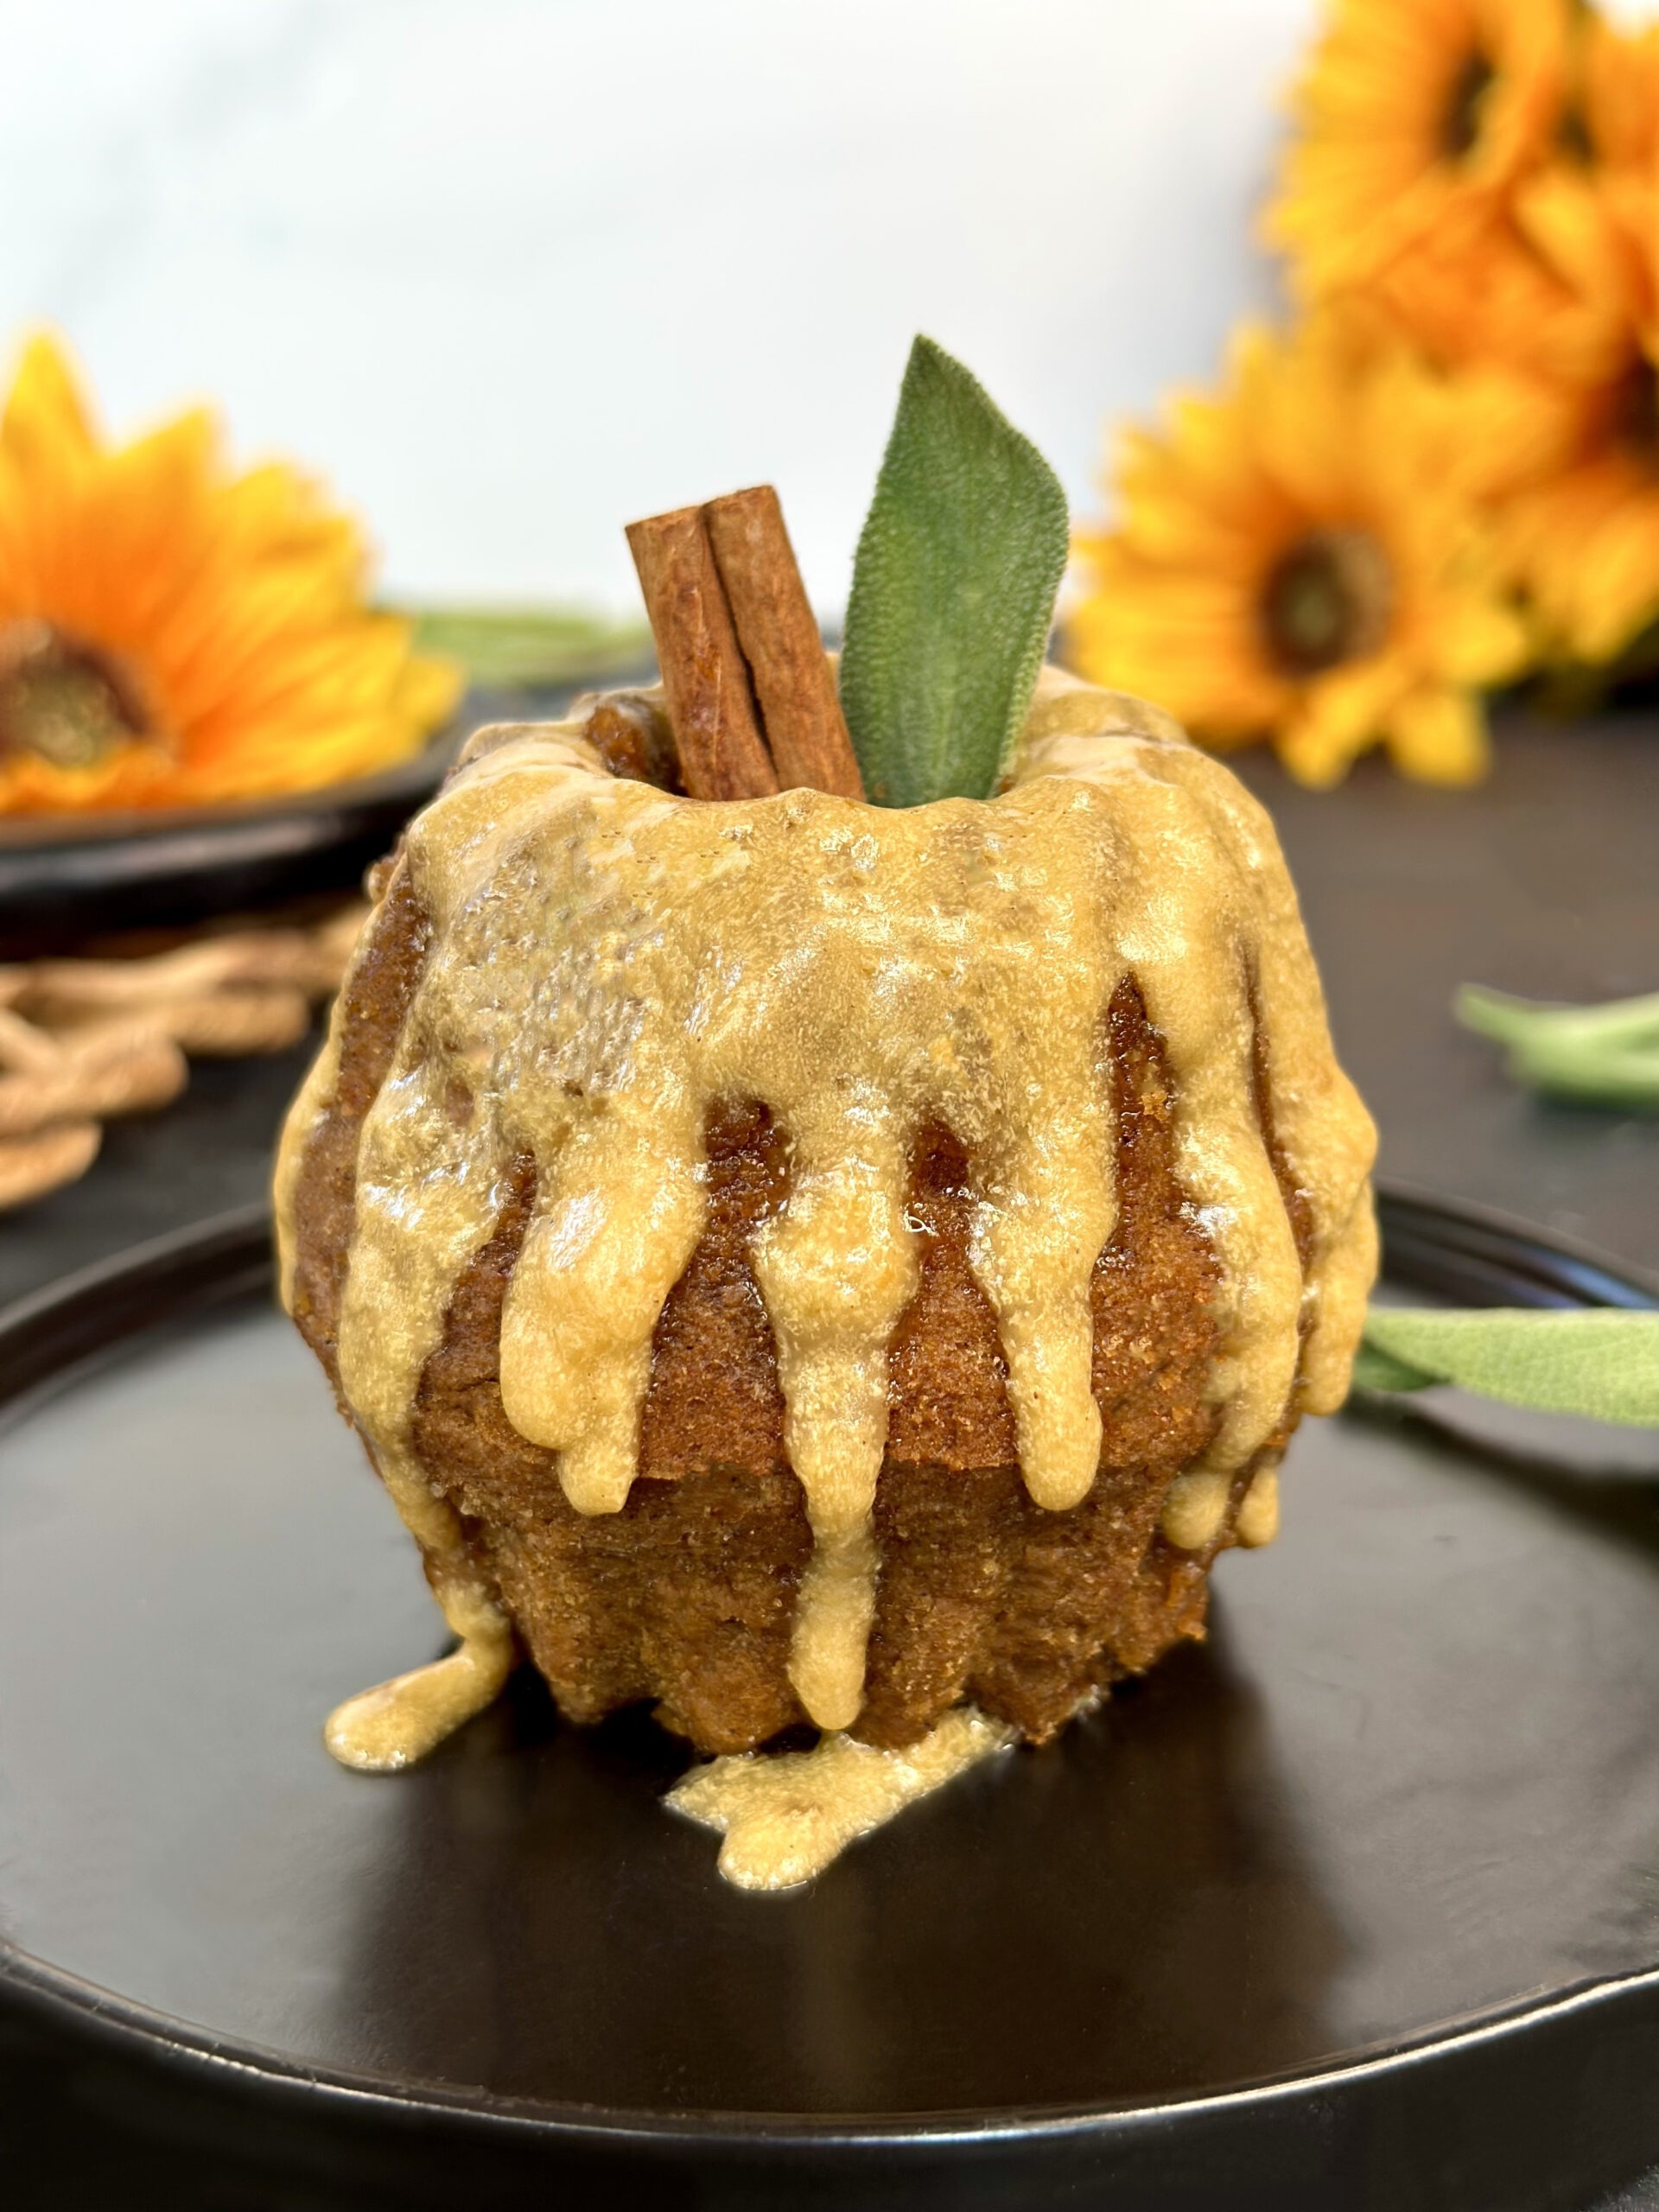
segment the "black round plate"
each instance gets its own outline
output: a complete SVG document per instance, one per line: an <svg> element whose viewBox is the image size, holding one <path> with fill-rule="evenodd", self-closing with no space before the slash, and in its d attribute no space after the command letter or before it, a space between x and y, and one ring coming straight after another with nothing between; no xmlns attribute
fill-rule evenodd
<svg viewBox="0 0 1659 2212"><path fill-rule="evenodd" d="M350 887L392 842L403 823L436 787L455 749L453 737L379 776L270 802L77 817L20 817L0 823L0 957L16 959L63 950L98 935L143 927L183 925L220 913L250 911L277 901Z"/></svg>
<svg viewBox="0 0 1659 2212"><path fill-rule="evenodd" d="M493 2205L636 2194L668 2204L1456 2206L1582 2205L1659 2154L1659 1438L1605 1471L1544 1421L1496 1452L1399 1414L1310 1424L1293 1448L1280 1544L1220 1563L1212 1639L1173 1658L1048 1750L993 1762L855 1848L806 1891L766 1898L721 1885L712 1838L659 1808L684 1751L638 1713L589 1732L563 1725L531 1676L416 1772L370 1779L332 1764L318 1727L334 1700L441 1648L414 1556L304 1350L270 1305L264 1218L246 1215L173 1237L14 1308L0 1325L0 1993L25 2050L0 2075L60 2120L38 2202ZM1384 1207L1395 1282L1529 1304L1659 1303L1619 1268L1505 1224L1396 1195ZM69 2181L119 2145L119 2188L77 2198Z"/></svg>
<svg viewBox="0 0 1659 2212"><path fill-rule="evenodd" d="M375 776L281 798L218 806L91 815L0 818L0 960L14 960L67 950L100 935L148 927L173 927L355 886L368 866L389 849L406 819L435 791L466 732L489 720L550 717L587 684L586 679L535 692L470 691L454 728L415 757ZM620 683L649 672L632 664L601 667L592 682Z"/></svg>

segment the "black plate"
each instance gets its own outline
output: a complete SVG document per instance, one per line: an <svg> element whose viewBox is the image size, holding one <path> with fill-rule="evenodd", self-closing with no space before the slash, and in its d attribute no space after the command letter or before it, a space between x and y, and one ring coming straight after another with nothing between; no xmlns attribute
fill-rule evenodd
<svg viewBox="0 0 1659 2212"><path fill-rule="evenodd" d="M269 1309L264 1221L250 1215L167 1240L27 1303L0 1321L0 1396L13 1402L0 1453L0 1989L28 2033L29 2096L79 2115L35 2202L79 2202L65 2179L121 2144L118 2202L299 2205L585 2203L623 2185L667 2204L1435 2206L1582 2206L1659 2153L1659 1444L1615 1474L1552 1463L1562 1433L1539 1423L1503 1459L1400 1417L1312 1424L1293 1450L1280 1545L1220 1564L1214 1633L1047 1750L994 1763L855 1848L805 1893L756 1898L720 1884L712 1838L658 1808L683 1752L638 1715L588 1733L562 1725L531 1679L411 1776L375 1780L334 1766L317 1731L334 1700L440 1648L410 1548L289 1328ZM1395 1196L1384 1209L1395 1282L1529 1303L1659 1302L1618 1268L1487 1217Z"/></svg>
<svg viewBox="0 0 1659 2212"><path fill-rule="evenodd" d="M0 959L12 960L67 950L99 935L140 928L184 926L213 917L355 887L366 868L389 849L404 822L436 789L466 731L493 719L542 718L557 714L588 679L534 693L469 692L454 729L413 758L378 775L282 798L212 807L0 819ZM591 681L613 683L645 677L650 671L631 662L625 667L606 664Z"/></svg>
<svg viewBox="0 0 1659 2212"><path fill-rule="evenodd" d="M130 929L188 925L216 914L251 911L272 902L351 887L389 846L404 821L435 789L456 747L452 737L379 776L270 802L76 817L22 817L0 823L0 958L15 959L67 949L92 937Z"/></svg>

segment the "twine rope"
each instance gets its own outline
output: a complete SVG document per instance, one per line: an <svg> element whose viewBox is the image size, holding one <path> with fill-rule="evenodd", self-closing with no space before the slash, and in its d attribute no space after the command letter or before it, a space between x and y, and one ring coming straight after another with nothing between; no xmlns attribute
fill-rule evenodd
<svg viewBox="0 0 1659 2212"><path fill-rule="evenodd" d="M105 1120L156 1109L176 1098L188 1082L188 1058L276 1052L296 1044L309 1027L313 1005L337 989L367 909L356 904L316 926L243 930L140 958L49 959L0 967L0 1211L23 1205L79 1178L96 1158Z"/></svg>

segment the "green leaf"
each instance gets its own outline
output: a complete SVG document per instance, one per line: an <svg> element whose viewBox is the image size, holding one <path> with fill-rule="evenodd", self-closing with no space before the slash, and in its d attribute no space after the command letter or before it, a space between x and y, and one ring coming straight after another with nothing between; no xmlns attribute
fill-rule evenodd
<svg viewBox="0 0 1659 2212"><path fill-rule="evenodd" d="M1470 985L1458 994L1454 1011L1461 1024L1507 1046L1509 1069L1518 1081L1541 1092L1625 1109L1659 1109L1659 995L1649 995L1588 1007L1547 1005Z"/></svg>
<svg viewBox="0 0 1659 2212"><path fill-rule="evenodd" d="M391 609L416 625L416 648L458 660L474 684L505 689L546 689L627 672L651 657L651 632L640 623L618 621L577 608L550 607L404 607Z"/></svg>
<svg viewBox="0 0 1659 2212"><path fill-rule="evenodd" d="M989 798L1007 766L1037 679L1068 554L1068 515L1063 488L1034 446L1007 423L969 372L932 341L918 335L909 357L894 424L857 550L839 674L842 702L868 795L879 804L911 807L949 796Z"/></svg>
<svg viewBox="0 0 1659 2212"><path fill-rule="evenodd" d="M1647 1044L1659 1046L1659 994L1580 1007L1537 1001L1470 984L1459 992L1455 1010L1463 1026L1504 1042L1523 1042L1541 1036L1611 1047Z"/></svg>
<svg viewBox="0 0 1659 2212"><path fill-rule="evenodd" d="M1382 1392L1409 1392L1430 1386L1437 1378L1363 1341L1353 1363L1351 1382L1352 1389Z"/></svg>
<svg viewBox="0 0 1659 2212"><path fill-rule="evenodd" d="M1560 1312L1504 1309L1446 1312L1372 1307L1367 1318L1366 1350L1414 1379L1394 1383L1375 1358L1355 1379L1369 1389L1418 1388L1428 1382L1450 1382L1477 1395L1519 1406L1586 1416L1617 1425L1659 1427L1659 1313L1598 1309Z"/></svg>

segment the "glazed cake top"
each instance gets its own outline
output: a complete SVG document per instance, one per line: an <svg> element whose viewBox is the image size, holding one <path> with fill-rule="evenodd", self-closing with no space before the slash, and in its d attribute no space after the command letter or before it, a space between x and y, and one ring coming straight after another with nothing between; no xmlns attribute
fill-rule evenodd
<svg viewBox="0 0 1659 2212"><path fill-rule="evenodd" d="M1177 1542L1214 1533L1232 1476L1264 1445L1290 1402L1319 1412L1341 1403L1375 1267L1370 1119L1336 1062L1293 890L1267 816L1230 774L1154 708L1044 671L1007 785L995 798L887 810L810 789L714 804L610 774L589 739L594 700L560 723L480 734L454 778L409 830L404 865L432 934L391 1074L364 1122L338 1348L343 1391L392 1495L425 1547L453 1624L479 1634L490 1610L411 1452L413 1401L461 1273L489 1236L513 1162L535 1160L538 1196L502 1317L499 1382L508 1418L528 1440L558 1451L564 1493L582 1513L615 1512L629 1494L657 1318L702 1233L706 1116L720 1100L761 1101L789 1142L788 1196L756 1237L752 1261L774 1334L790 1463L804 1490L816 1546L798 1609L791 1674L804 1709L825 1729L849 1726L860 1705L876 1566L870 1513L887 1433L888 1340L918 1282L916 1237L905 1216L910 1147L925 1126L944 1124L966 1152L976 1206L969 1259L998 1321L1025 1484L1039 1505L1063 1511L1087 1493L1101 1459L1101 1419L1090 1389L1090 1273L1115 1225L1115 1132L1103 1036L1113 990L1132 971L1169 1063L1179 1179L1218 1257L1223 1347L1211 1376L1215 1432L1169 1533ZM336 1036L294 1107L278 1162L278 1214L286 1278L293 1261L292 1194L305 1141L332 1090ZM1303 1274L1263 1123L1306 1199L1312 1243Z"/></svg>

